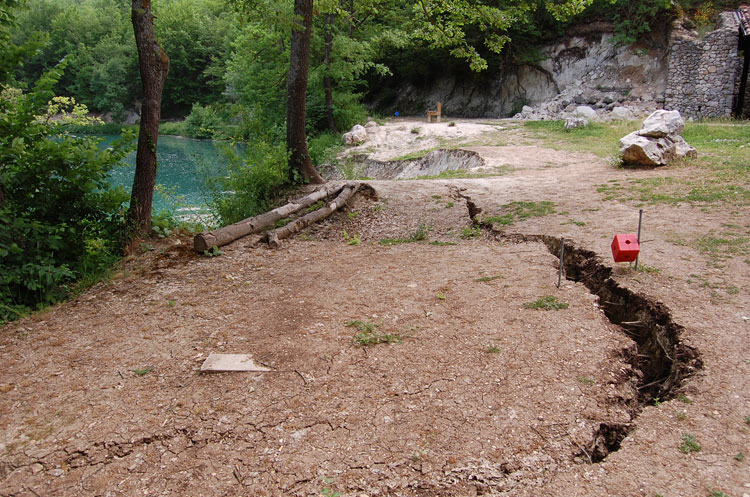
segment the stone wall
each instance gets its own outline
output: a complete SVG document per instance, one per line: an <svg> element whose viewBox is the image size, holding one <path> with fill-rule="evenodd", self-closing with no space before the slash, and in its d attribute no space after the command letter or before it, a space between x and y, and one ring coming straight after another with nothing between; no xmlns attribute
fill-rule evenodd
<svg viewBox="0 0 750 497"><path fill-rule="evenodd" d="M738 19L733 12L721 13L721 18L718 28L702 37L675 25L671 34L667 85L664 95L664 108L670 110L678 110L682 115L690 117L719 117L730 116L737 95L743 60L738 55Z"/></svg>

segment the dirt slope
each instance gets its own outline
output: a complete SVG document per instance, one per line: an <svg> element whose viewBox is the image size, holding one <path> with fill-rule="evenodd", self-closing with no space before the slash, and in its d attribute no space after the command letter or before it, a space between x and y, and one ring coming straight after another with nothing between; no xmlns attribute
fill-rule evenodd
<svg viewBox="0 0 750 497"><path fill-rule="evenodd" d="M643 262L656 271L636 273L620 266L613 269L610 283L623 291L604 305L591 290L593 274L613 267L608 248L614 233L635 231L639 211L633 204L604 201L596 186L613 179L663 175L665 171L617 169L595 156L528 146L487 147L471 146L488 164L513 166L504 176L430 181L371 181L378 199L359 198L347 211L275 249L251 248L241 239L214 259L194 255L188 238L155 243L122 265L116 278L69 302L0 329L0 416L0 495L341 495L704 496L715 490L734 497L750 494L750 465L737 454L750 458L750 389L746 386L750 365L750 278L746 256L732 256L720 262L674 239L677 233L686 239L732 224L750 227L750 218L720 204L706 211L686 205L645 207ZM484 230L472 229L468 205L481 210L480 219L504 214L503 206L513 201L553 202L554 213ZM210 352L249 353L273 372L201 375L200 364ZM564 236L579 263L557 289L557 261L550 240ZM662 393L648 384L649 366L663 361L656 384L684 363L686 375ZM636 346L637 323L651 312L661 311L651 346ZM375 335L390 334L395 343L359 346L357 320ZM570 307L547 311L530 308L529 304L552 295ZM612 321L616 306L632 307L639 317ZM427 240L383 245L382 239L406 239L422 232ZM693 436L701 451L682 452L686 435ZM670 174L691 174L688 167Z"/></svg>

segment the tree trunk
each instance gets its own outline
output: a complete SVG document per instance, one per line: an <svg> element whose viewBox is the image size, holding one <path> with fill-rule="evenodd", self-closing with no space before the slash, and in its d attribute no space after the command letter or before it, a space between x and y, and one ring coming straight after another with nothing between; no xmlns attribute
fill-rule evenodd
<svg viewBox="0 0 750 497"><path fill-rule="evenodd" d="M332 104L332 78L330 74L331 68L331 57L333 37L332 31L335 19L335 14L327 14L325 25L325 42L324 63L326 67L326 74L323 80L325 93L325 107L329 130L334 134L338 134L333 113Z"/></svg>
<svg viewBox="0 0 750 497"><path fill-rule="evenodd" d="M136 238L151 231L152 202L155 184L157 164L156 154L158 138L162 92L169 69L169 58L157 42L154 32L151 0L133 0L131 15L139 58L139 65L144 96L141 109L140 129L137 148L135 175L127 219L128 234L130 239Z"/></svg>
<svg viewBox="0 0 750 497"><path fill-rule="evenodd" d="M265 213L254 217L248 218L228 226L212 231L201 233L194 237L194 251L201 253L214 247L221 247L248 235L262 231L280 220L296 213L340 191L344 186L326 185L308 195Z"/></svg>
<svg viewBox="0 0 750 497"><path fill-rule="evenodd" d="M352 196L356 193L360 186L359 184L347 184L341 190L338 196L329 204L322 207L295 220L280 228L268 232L266 238L268 243L271 247L278 248L281 240L289 237L310 225L326 218L346 204Z"/></svg>
<svg viewBox="0 0 750 497"><path fill-rule="evenodd" d="M290 154L289 162L291 179L294 179L295 172L299 172L303 178L312 183L325 183L313 165L308 150L306 138L306 94L308 77L313 11L313 0L294 0L294 21L292 27L290 51L290 67L287 84L287 107L286 112L287 140L287 149Z"/></svg>

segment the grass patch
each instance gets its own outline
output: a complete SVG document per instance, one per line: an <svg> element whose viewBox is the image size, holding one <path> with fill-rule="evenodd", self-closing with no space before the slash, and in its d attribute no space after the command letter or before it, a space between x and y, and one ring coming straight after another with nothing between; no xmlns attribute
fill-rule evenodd
<svg viewBox="0 0 750 497"><path fill-rule="evenodd" d="M463 227L460 236L463 239L470 239L477 238L481 236L481 229L478 227L471 226L469 227Z"/></svg>
<svg viewBox="0 0 750 497"><path fill-rule="evenodd" d="M493 346L488 346L485 350L486 353L491 354L498 354L502 351L501 350L498 346L491 345Z"/></svg>
<svg viewBox="0 0 750 497"><path fill-rule="evenodd" d="M514 201L502 206L501 211L503 214L482 219L482 223L497 224L508 226L519 220L524 220L533 217L541 217L555 213L554 208L556 204L554 202L546 201L535 202L533 201Z"/></svg>
<svg viewBox="0 0 750 497"><path fill-rule="evenodd" d="M133 373L137 376L144 376L153 370L153 368L149 366L146 367L133 369Z"/></svg>
<svg viewBox="0 0 750 497"><path fill-rule="evenodd" d="M524 303L523 307L528 309L549 310L558 310L567 309L570 305L567 303L559 300L554 296L547 296L537 299L536 301Z"/></svg>
<svg viewBox="0 0 750 497"><path fill-rule="evenodd" d="M428 245L441 246L447 246L456 245L456 243L455 242L439 241L432 241L428 243L430 244Z"/></svg>
<svg viewBox="0 0 750 497"><path fill-rule="evenodd" d="M353 338L353 343L358 346L363 347L385 343L390 344L395 343L399 343L403 340L400 332L386 333L380 333L376 330L382 325L374 323L369 323L359 320L346 322L346 326L356 328L357 332Z"/></svg>
<svg viewBox="0 0 750 497"><path fill-rule="evenodd" d="M615 156L618 152L618 140L627 134L640 128L640 123L635 121L627 122L598 123L593 122L584 128L564 129L564 121L525 121L524 129L531 132L532 138L544 141L544 147L562 150L571 150L589 152L601 157Z"/></svg>
<svg viewBox="0 0 750 497"><path fill-rule="evenodd" d="M419 180L442 179L457 179L493 177L506 175L514 169L509 166L495 166L490 170L484 169L480 171L477 171L465 169L458 169L446 170L436 175L425 175L407 179Z"/></svg>
<svg viewBox="0 0 750 497"><path fill-rule="evenodd" d="M481 277L475 280L477 282L490 282L503 277L500 275L496 275L494 276Z"/></svg>

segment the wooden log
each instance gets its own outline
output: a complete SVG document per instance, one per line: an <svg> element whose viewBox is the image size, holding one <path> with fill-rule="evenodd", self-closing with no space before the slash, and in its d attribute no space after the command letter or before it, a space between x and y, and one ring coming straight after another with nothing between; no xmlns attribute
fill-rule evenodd
<svg viewBox="0 0 750 497"><path fill-rule="evenodd" d="M290 203L260 215L246 219L225 227L212 231L200 233L194 237L194 251L201 253L214 247L221 247L250 234L258 232L272 225L278 221L312 205L321 200L337 193L347 186L353 186L350 184L345 185L325 185L310 194Z"/></svg>
<svg viewBox="0 0 750 497"><path fill-rule="evenodd" d="M320 221L326 218L346 204L351 197L358 191L360 185L352 184L347 184L342 189L338 196L332 202L321 208L297 219L282 227L268 232L266 239L267 243L272 247L277 248L280 244L280 240L287 238L312 224Z"/></svg>

